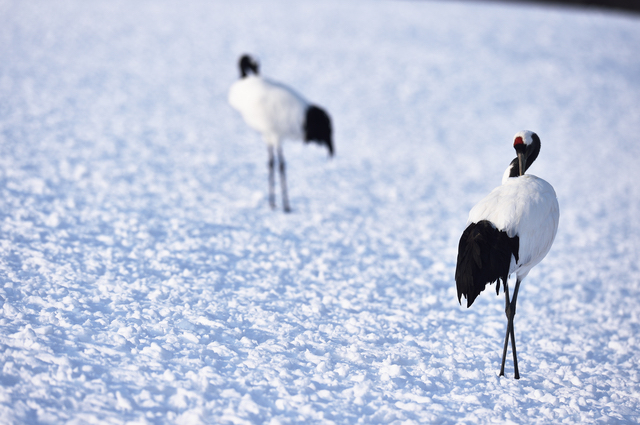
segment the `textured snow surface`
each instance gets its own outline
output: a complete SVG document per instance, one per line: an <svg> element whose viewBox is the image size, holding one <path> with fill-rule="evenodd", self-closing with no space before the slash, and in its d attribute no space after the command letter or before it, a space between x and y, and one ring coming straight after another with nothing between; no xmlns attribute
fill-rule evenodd
<svg viewBox="0 0 640 425"><path fill-rule="evenodd" d="M621 14L488 3L376 1L159 1L0 0L0 424L81 424L506 423L634 423L640 421L640 142L640 18ZM542 153L529 172L550 181L558 195L562 215L554 247L522 284L515 323L522 379L515 381L510 356L505 377L497 377L506 323L503 297L489 287L469 310L457 304L454 276L457 245L471 207L497 185L514 155L511 136L524 128L541 136ZM293 214L268 209L266 146L226 102L228 87L238 78L237 59L245 51L258 56L264 75L285 83L330 112L335 126L336 156L332 161L319 145L284 144Z"/></svg>

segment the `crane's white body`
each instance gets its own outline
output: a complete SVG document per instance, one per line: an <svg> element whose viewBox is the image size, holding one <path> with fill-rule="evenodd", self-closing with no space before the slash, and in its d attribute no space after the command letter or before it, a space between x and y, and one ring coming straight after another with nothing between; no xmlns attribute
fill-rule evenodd
<svg viewBox="0 0 640 425"><path fill-rule="evenodd" d="M229 104L241 114L248 126L261 133L266 143L270 146L279 147L284 139L300 140L304 139L304 123L306 111L309 105L305 99L293 90L282 84L268 80L258 75L248 75L237 81L231 86L228 97Z"/></svg>
<svg viewBox="0 0 640 425"><path fill-rule="evenodd" d="M509 274L515 273L520 280L524 279L532 268L540 262L550 250L557 231L559 219L559 207L555 191L549 183L542 179L530 174L509 178L507 171L502 185L496 188L477 204L472 209L469 214L468 224L486 220L490 222L499 230L506 232L509 237L519 236L519 262L512 256Z"/></svg>

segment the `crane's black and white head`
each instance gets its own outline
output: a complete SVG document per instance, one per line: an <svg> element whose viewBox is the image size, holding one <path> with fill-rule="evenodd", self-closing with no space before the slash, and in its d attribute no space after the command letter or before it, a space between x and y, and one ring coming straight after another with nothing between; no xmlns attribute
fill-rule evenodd
<svg viewBox="0 0 640 425"><path fill-rule="evenodd" d="M259 63L253 58L249 55L245 54L246 55L242 55L239 61L239 66L242 79L243 78L249 75L253 74L258 75L259 73Z"/></svg>
<svg viewBox="0 0 640 425"><path fill-rule="evenodd" d="M511 163L507 171L509 172L508 177L517 177L523 175L536 159L540 151L541 144L540 139L536 133L526 130L516 133L513 144L515 151L516 149L517 156Z"/></svg>

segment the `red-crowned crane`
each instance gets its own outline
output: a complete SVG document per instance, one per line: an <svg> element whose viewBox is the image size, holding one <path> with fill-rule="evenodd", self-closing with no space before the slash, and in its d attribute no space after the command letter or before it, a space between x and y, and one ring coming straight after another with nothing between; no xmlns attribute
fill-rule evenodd
<svg viewBox="0 0 640 425"><path fill-rule="evenodd" d="M538 156L541 144L538 135L530 131L519 131L512 142L518 156L510 164L503 176L502 185L498 187L471 209L468 220L468 226L462 234L459 244L455 277L459 303L464 294L469 308L487 284L495 282L497 295L502 281L505 295L505 311L508 321L503 353L500 376L504 375L505 362L509 340L511 338L515 379L519 379L513 321L516 311L517 296L520 284L532 268L544 258L552 246L557 230L559 218L559 207L555 191L549 183L525 172ZM509 298L508 276L515 273L516 277L513 298Z"/></svg>
<svg viewBox="0 0 640 425"><path fill-rule="evenodd" d="M307 142L313 141L327 146L330 156L333 156L334 149L333 145L331 121L327 113L321 108L308 102L291 88L260 76L258 62L248 55L242 55L239 61L240 79L231 86L228 97L229 104L241 114L248 126L261 133L268 147L269 189L269 200L271 208L275 208L275 178L274 171L275 165L274 148L277 152L284 212L290 212L285 172L285 162L282 149L282 141L286 139L303 140Z"/></svg>

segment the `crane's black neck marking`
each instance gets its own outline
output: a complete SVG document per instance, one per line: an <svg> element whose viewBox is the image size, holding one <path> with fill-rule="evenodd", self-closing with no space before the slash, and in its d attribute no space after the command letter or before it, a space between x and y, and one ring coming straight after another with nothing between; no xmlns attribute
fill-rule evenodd
<svg viewBox="0 0 640 425"><path fill-rule="evenodd" d="M239 66L242 79L243 78L251 74L259 75L259 64L251 56L247 55L243 55L239 61Z"/></svg>
<svg viewBox="0 0 640 425"><path fill-rule="evenodd" d="M499 293L501 279L504 285L508 278L512 255L517 263L519 259L519 236L509 237L506 232L499 230L490 222L486 220L482 220L477 223L470 224L463 233L459 242L456 272L455 277L459 303L463 294L467 300L467 307L471 306L478 295L485 289L486 285L496 282L496 293Z"/></svg>
<svg viewBox="0 0 640 425"><path fill-rule="evenodd" d="M332 139L332 131L331 120L328 114L321 108L311 104L307 109L305 118L304 129L304 138L305 142L313 141L321 145L326 145L331 156L333 156L334 150Z"/></svg>
<svg viewBox="0 0 640 425"><path fill-rule="evenodd" d="M532 143L528 145L522 144L516 145L514 146L517 152L521 149L524 149L525 159L525 169L523 173L529 168L538 156L540 151L541 145L540 139L536 133L532 133ZM511 169L510 172L509 177L516 177L520 176L519 163L517 156L510 164Z"/></svg>

